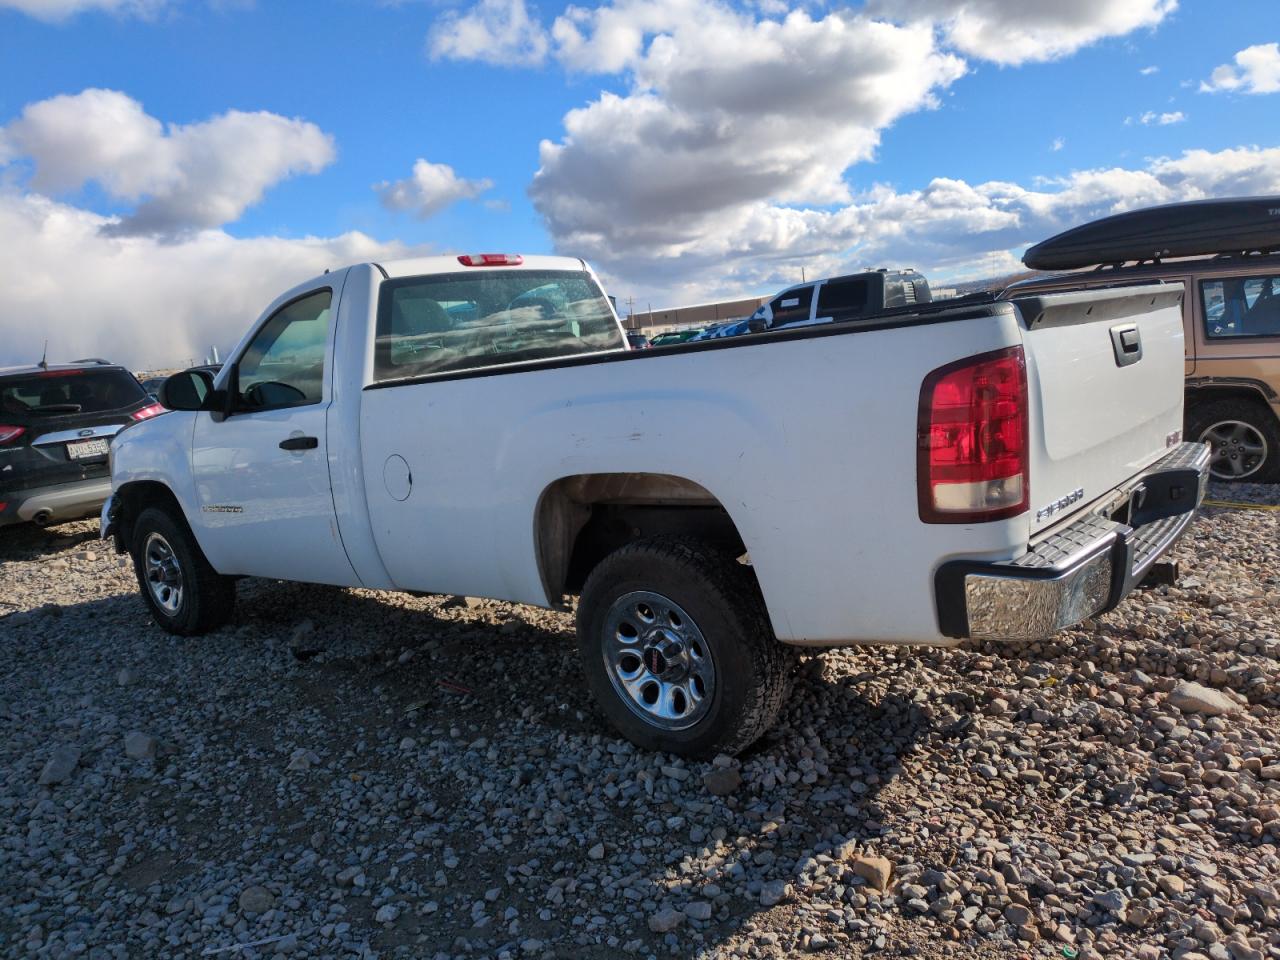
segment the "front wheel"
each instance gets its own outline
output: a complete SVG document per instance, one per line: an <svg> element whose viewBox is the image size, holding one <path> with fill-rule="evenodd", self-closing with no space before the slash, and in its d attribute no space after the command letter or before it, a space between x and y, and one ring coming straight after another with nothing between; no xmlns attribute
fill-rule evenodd
<svg viewBox="0 0 1280 960"><path fill-rule="evenodd" d="M153 507L142 510L134 524L131 553L140 590L157 624L170 633L186 636L202 634L219 627L230 618L235 598L235 580L214 572L183 520L176 519L163 509Z"/></svg>
<svg viewBox="0 0 1280 960"><path fill-rule="evenodd" d="M640 747L695 758L709 758L721 753L733 755L750 745L772 725L788 693L793 655L772 635L760 594L746 567L700 542L675 538L653 538L622 547L600 563L586 580L578 610L578 640L588 688L613 728Z"/></svg>

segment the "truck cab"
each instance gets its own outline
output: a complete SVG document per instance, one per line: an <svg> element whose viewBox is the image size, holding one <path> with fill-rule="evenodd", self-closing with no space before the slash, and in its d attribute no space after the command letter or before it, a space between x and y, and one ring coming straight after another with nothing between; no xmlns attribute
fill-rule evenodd
<svg viewBox="0 0 1280 960"><path fill-rule="evenodd" d="M913 269L891 271L881 269L818 280L788 287L758 308L750 319L765 329L774 329L843 320L855 319L897 308L933 302L927 278Z"/></svg>

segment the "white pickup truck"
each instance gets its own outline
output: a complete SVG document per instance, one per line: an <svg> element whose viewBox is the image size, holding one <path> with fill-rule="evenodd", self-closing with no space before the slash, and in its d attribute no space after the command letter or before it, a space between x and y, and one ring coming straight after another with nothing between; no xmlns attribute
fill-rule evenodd
<svg viewBox="0 0 1280 960"><path fill-rule="evenodd" d="M769 727L786 696L793 649L868 643L954 644L963 638L1036 639L1118 604L1188 525L1203 494L1208 449L1182 442L1182 288L1157 285L914 307L860 320L633 352L590 268L575 258L475 255L350 266L316 278L282 295L250 329L216 379L198 369L170 377L159 396L173 412L126 428L111 446L113 495L103 510L103 535L132 556L141 592L160 626L178 635L207 632L231 616L237 577L252 576L355 587L481 596L556 608L576 594L578 637L587 684L613 727L641 746L700 758L743 749Z"/></svg>

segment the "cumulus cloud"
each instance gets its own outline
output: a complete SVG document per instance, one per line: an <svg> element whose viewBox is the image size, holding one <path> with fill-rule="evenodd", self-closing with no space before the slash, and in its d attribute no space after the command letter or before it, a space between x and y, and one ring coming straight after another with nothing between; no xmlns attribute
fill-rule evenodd
<svg viewBox="0 0 1280 960"><path fill-rule="evenodd" d="M795 280L802 264L812 277L880 266L913 266L940 276L988 275L990 261L1007 262L1011 253L1069 227L1123 210L1176 201L1280 192L1280 148L1243 147L1219 151L1190 150L1177 157L1154 159L1140 169L1112 168L1078 171L1063 177L1043 179L1029 186L999 180L973 184L958 179L936 178L921 190L903 191L880 185L833 209L802 209L763 202L739 206L703 233L666 237L654 242L626 244L631 235L623 233L594 249L564 247L594 261L615 289L645 288L667 303L694 302L725 295L764 291Z"/></svg>
<svg viewBox="0 0 1280 960"><path fill-rule="evenodd" d="M762 204L843 204L852 198L842 174L852 163L872 157L882 129L905 114L935 105L935 94L964 73L963 61L937 50L928 25L901 26L832 14L818 21L798 10L782 21L756 20L725 5L697 3L698 15L667 20L669 31L636 43L610 17L579 15L571 34L563 20L555 25L558 39L582 68L630 64L635 90L624 96L608 93L565 117L565 137L559 142L544 141L530 194L559 247L613 261L649 251L669 251L707 242L753 220ZM657 0L668 5L656 13L647 0L633 0L637 21L696 7L688 0ZM774 219L769 231L791 231L786 221L804 219L805 211Z"/></svg>
<svg viewBox="0 0 1280 960"><path fill-rule="evenodd" d="M131 214L106 226L119 234L171 235L230 223L263 197L265 190L293 174L318 172L336 156L333 139L312 123L265 112L230 111L199 123L166 125L146 113L141 104L118 90L88 89L78 94L57 96L28 105L19 117L0 130L0 161L27 158L32 165L31 187L43 193L67 193L93 181L114 199L136 204Z"/></svg>
<svg viewBox="0 0 1280 960"><path fill-rule="evenodd" d="M821 15L763 0L742 7L717 0L616 0L599 6L570 6L550 25L551 55L570 72L621 75L627 85L567 113L562 137L540 144L540 167L528 191L560 251L589 256L623 281L680 285L716 269L729 286L761 282L791 262L833 256L863 235L853 210L867 200L852 193L845 176L851 166L873 159L883 131L904 115L938 106L939 98L969 67L961 54L1003 64L1052 59L1102 39L1157 25L1176 7L1176 0L904 0L873 0L860 12L842 10ZM999 207L980 211L980 221L1004 215Z"/></svg>
<svg viewBox="0 0 1280 960"><path fill-rule="evenodd" d="M166 5L169 0L0 0L0 10L11 9L48 22L61 22L83 11L96 10L125 15L150 16Z"/></svg>
<svg viewBox="0 0 1280 960"><path fill-rule="evenodd" d="M471 180L459 177L451 167L445 164L432 163L420 158L415 162L411 175L401 180L380 183L374 186L385 208L394 212L408 212L420 219L429 218L459 200L476 198L494 185L490 179Z"/></svg>
<svg viewBox="0 0 1280 960"><path fill-rule="evenodd" d="M1150 66L1144 67L1139 70L1140 75L1145 76L1150 76L1158 73L1160 69L1157 65L1151 65Z"/></svg>
<svg viewBox="0 0 1280 960"><path fill-rule="evenodd" d="M1213 71L1209 80L1201 83L1200 91L1213 93L1233 91L1251 94L1264 94L1280 92L1280 42L1250 46L1236 53L1234 57L1234 66L1227 64L1220 65Z"/></svg>
<svg viewBox="0 0 1280 960"><path fill-rule="evenodd" d="M408 252L399 244L380 243L356 231L332 238L287 239L272 237L237 239L221 231L207 230L168 242L146 236L112 236L110 219L34 193L0 192L0 236L5 237L5 256L0 259L0 316L6 317L0 345L0 365L35 362L47 337L51 361L98 355L141 369L175 366L205 355L211 343L224 351L235 343L271 300L293 285L328 269L366 260L390 259Z"/></svg>
<svg viewBox="0 0 1280 960"><path fill-rule="evenodd" d="M548 39L543 27L530 13L523 0L481 0L465 13L450 11L441 15L428 34L427 44L428 54L434 59L476 60L507 66L539 64L547 57Z"/></svg>
<svg viewBox="0 0 1280 960"><path fill-rule="evenodd" d="M944 32L948 44L972 57L1007 65L1056 59L1103 39L1125 35L1137 29L1155 27L1177 8L1176 0L968 0L870 0L867 13L901 22L920 18L936 22Z"/></svg>

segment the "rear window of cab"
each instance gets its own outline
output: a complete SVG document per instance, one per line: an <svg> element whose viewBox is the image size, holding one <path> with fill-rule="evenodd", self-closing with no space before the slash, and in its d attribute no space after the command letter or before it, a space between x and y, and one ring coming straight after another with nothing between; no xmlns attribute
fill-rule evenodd
<svg viewBox="0 0 1280 960"><path fill-rule="evenodd" d="M374 361L374 379L380 381L468 370L626 349L623 334L609 303L590 274L580 271L527 270L489 270L384 280L379 295Z"/></svg>

